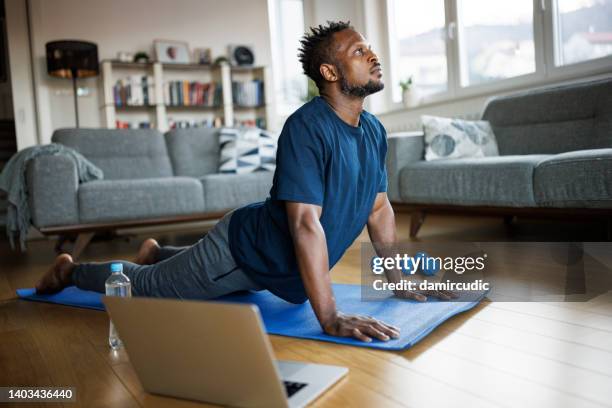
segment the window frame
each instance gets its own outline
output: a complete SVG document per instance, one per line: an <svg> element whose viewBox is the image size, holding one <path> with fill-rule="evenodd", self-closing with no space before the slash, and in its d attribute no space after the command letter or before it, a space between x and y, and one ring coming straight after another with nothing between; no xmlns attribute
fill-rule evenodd
<svg viewBox="0 0 612 408"><path fill-rule="evenodd" d="M280 11L280 3L284 0L267 0L268 14L270 34L271 52L271 64L272 68L275 73L272 86L270 88L270 92L274 93L274 101L276 113L278 117L279 123L284 123L287 117L296 110L300 106L299 104L293 105L288 104L284 93L280 90L284 77L275 69L282 64L282 59L279 49L275 46L284 40L280 31L281 27L277 24L280 18L278 14ZM307 30L308 20L312 12L312 3L308 0L300 0L302 4L302 10L304 23L303 32Z"/></svg>
<svg viewBox="0 0 612 408"><path fill-rule="evenodd" d="M400 102L394 102L392 92L388 92L385 98L385 107L376 113L390 113L398 111L407 111L473 97L486 96L522 88L536 87L564 81L577 79L589 76L612 73L612 55L565 65L556 65L558 52L555 48L560 43L556 37L558 33L555 19L557 15L555 8L557 0L532 0L533 8L533 36L535 51L535 71L524 75L488 82L463 86L461 82L460 47L461 24L458 20L458 0L445 0L445 19L447 62L447 91L423 97L421 103L408 109ZM392 48L390 14L392 0L385 0L383 35L387 37L387 46L384 51L391 62ZM389 69L389 77L394 86L399 79L392 76Z"/></svg>
<svg viewBox="0 0 612 408"><path fill-rule="evenodd" d="M395 23L393 17L390 12L391 8L391 3L398 0L386 0L385 3L385 33L387 37L387 47L386 51L389 58L389 67L395 66L398 58L397 52L394 46L397 41L392 41L390 34L391 30L395 28ZM449 61L450 55L453 51L449 45L448 36L445 35L446 39L445 44L445 49L447 69L447 84L446 91L433 94L426 96L425 99L435 101L453 96L454 94L453 88L450 86L451 78L450 66ZM448 33L449 17L448 8L447 6L448 0L444 0L445 20L444 26L442 30ZM398 77L394 79L392 68L389 68L389 76L393 82L395 84L399 82L401 76L398 72ZM393 97L393 91L391 91L389 101L394 104L401 105L401 102L394 102Z"/></svg>

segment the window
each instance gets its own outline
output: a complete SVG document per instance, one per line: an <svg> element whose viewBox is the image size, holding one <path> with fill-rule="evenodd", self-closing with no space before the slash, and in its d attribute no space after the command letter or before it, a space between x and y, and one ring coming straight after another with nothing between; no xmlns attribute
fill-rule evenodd
<svg viewBox="0 0 612 408"><path fill-rule="evenodd" d="M304 33L304 16L302 0L269 0L273 61L274 71L275 93L278 112L281 116L287 116L304 103L307 87L307 78L302 72L302 68L297 56L297 51L300 45L299 41Z"/></svg>
<svg viewBox="0 0 612 408"><path fill-rule="evenodd" d="M556 0L554 12L555 30L555 60L557 66L571 64L601 57L612 55L612 0Z"/></svg>
<svg viewBox="0 0 612 408"><path fill-rule="evenodd" d="M446 91L448 86L448 78L445 33L445 13L444 0L432 0L425 2L418 0L389 0L388 6L389 14L390 44L391 52L390 65L393 94L392 98L396 102L401 100L399 82L412 77L413 81L413 86L417 87L420 95L424 96Z"/></svg>
<svg viewBox="0 0 612 408"><path fill-rule="evenodd" d="M460 67L461 85L465 86L514 77L535 72L535 52L533 28L533 0L498 1L482 0L458 0L457 5L459 29L458 35L460 55Z"/></svg>
<svg viewBox="0 0 612 408"><path fill-rule="evenodd" d="M511 1L471 0L386 0L388 48L381 53L382 65L387 65L391 79L386 83L391 92L382 93L386 110L396 110L401 99L400 81L413 76L413 85L422 97L417 105L444 102L442 101L508 91L518 87L523 88L611 73L612 63L612 0L515 0ZM408 92L405 106L413 106L412 98Z"/></svg>

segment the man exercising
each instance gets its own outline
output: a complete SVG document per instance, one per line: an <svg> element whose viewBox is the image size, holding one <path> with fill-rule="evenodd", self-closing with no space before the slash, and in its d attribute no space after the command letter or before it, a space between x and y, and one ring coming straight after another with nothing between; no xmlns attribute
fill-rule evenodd
<svg viewBox="0 0 612 408"><path fill-rule="evenodd" d="M314 28L302 38L299 58L305 74L316 83L321 95L303 105L287 119L278 141L277 164L269 197L266 201L248 205L228 213L196 244L187 248L160 247L152 238L144 242L135 263L123 261L124 272L131 280L134 295L139 296L209 299L240 290L268 290L288 302L303 303L308 299L324 332L336 336L352 337L368 342L374 338L385 341L400 336L397 328L367 316L349 315L337 310L331 284L330 271L361 232L365 225L378 254L382 257L386 247L397 242L394 214L386 194L387 182L385 159L387 148L385 128L373 115L363 110L364 97L383 89L381 64L363 36L345 22L329 22ZM63 253L36 285L38 293L51 293L73 284L82 289L104 292L104 283L110 273L110 263L74 263L69 255ZM402 292L394 293L399 297L425 301L425 293L444 299L456 297L452 292ZM400 281L400 271L387 271L387 280L394 282Z"/></svg>

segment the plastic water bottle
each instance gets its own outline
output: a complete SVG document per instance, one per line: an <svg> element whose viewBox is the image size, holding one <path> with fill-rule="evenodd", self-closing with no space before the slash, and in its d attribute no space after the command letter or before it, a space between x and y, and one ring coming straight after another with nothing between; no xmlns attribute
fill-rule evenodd
<svg viewBox="0 0 612 408"><path fill-rule="evenodd" d="M111 274L105 283L105 291L107 296L112 296L131 297L131 283L128 277L123 272L123 265L120 263L111 263ZM122 343L112 322L110 320L109 343L111 349L116 350L122 346Z"/></svg>

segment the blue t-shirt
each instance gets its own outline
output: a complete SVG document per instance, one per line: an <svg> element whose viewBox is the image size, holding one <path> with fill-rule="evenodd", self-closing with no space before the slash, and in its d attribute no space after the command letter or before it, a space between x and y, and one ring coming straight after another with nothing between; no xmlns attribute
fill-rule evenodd
<svg viewBox="0 0 612 408"><path fill-rule="evenodd" d="M387 176L385 166L387 146L385 129L375 116L365 111L361 113L358 127L352 126L343 121L323 98L316 97L292 114L287 120L279 137L275 172L269 198L265 201L248 205L235 211L229 224L229 243L231 252L237 264L255 281L276 295L292 303L303 303L307 298L298 268L284 201L291 201L318 205L322 207L320 221L325 233L330 269L335 265L365 227L377 194L387 190Z"/></svg>

